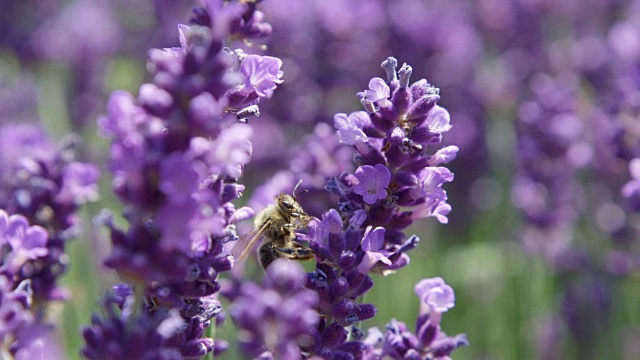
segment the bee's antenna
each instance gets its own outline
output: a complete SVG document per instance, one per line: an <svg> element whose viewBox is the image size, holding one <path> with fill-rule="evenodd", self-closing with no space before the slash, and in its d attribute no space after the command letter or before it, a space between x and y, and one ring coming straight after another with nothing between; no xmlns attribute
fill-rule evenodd
<svg viewBox="0 0 640 360"><path fill-rule="evenodd" d="M293 192L293 196L294 200L295 200L297 196L301 194L310 191L307 189L303 190L299 192L296 192L298 188L301 184L303 180L301 179L300 179L294 188Z"/></svg>

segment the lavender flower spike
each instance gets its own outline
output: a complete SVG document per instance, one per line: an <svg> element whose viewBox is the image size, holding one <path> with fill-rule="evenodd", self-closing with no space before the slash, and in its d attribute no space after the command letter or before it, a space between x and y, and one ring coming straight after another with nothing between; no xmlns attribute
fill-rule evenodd
<svg viewBox="0 0 640 360"><path fill-rule="evenodd" d="M453 350L462 346L469 346L466 336L462 334L451 337L442 332L439 325L441 314L453 307L455 299L452 288L444 282L442 278L422 279L414 288L421 301L421 307L415 334L411 333L404 323L394 320L388 323L384 334L375 328L369 330L369 335L365 341L367 348L364 353L364 359L381 359L385 358L398 359L433 359L448 360Z"/></svg>
<svg viewBox="0 0 640 360"><path fill-rule="evenodd" d="M334 116L334 125L340 141L355 148L356 171L343 173L329 179L324 188L339 197L337 208L322 212L321 219L309 223L309 246L317 256L316 270L308 275L307 287L317 293L319 298L318 311L321 316L315 341L308 354L333 359L368 358L370 345L362 340L356 323L374 317L377 311L374 305L360 303L360 297L373 286L372 273L387 275L409 264L408 252L418 246L419 238L414 235L405 235L404 230L420 217L435 216L442 224L447 221L446 215L451 209L443 185L453 180L453 173L441 165L454 158L458 148L452 146L432 152L426 149L441 142L443 134L451 128L449 112L435 104L439 99L438 90L423 79L410 85L411 67L405 64L396 72L397 61L391 58L383 63L388 81L375 77L369 83L369 89L358 93L366 110L349 114L339 113ZM403 338L406 327L397 323L390 324L389 345L403 342L410 348L394 351L379 348L377 360L388 354L392 358L423 358L428 355L436 358L448 354L454 347L434 349L431 344L439 333L440 314L453 305L452 290L446 284L437 282L432 288L419 283L420 296L426 306L420 318L418 336L409 333Z"/></svg>
<svg viewBox="0 0 640 360"><path fill-rule="evenodd" d="M48 244L49 240L47 231L39 225L30 225L27 219L21 215L8 215L4 210L0 209L0 342L3 346L0 351L8 351L14 359L30 359L46 351L49 359L63 359L62 354L55 341L53 325L43 322L42 306L34 306L34 295L31 278L25 277L25 269L33 266L49 255Z"/></svg>
<svg viewBox="0 0 640 360"><path fill-rule="evenodd" d="M214 296L219 290L218 274L232 269L233 257L224 248L224 244L237 240L236 223L254 214L249 208L236 209L232 201L240 197L245 187L237 182L252 154L251 136L253 132L245 117L258 113L257 105L262 98L269 97L282 80L281 61L272 57L252 55L225 47L225 41L260 37L269 31L254 3L214 0L205 0L202 7L195 8L192 24L179 26L180 48L150 50L149 69L152 81L141 86L137 97L123 91L116 91L111 96L106 116L99 120L101 132L111 138L111 170L114 176L113 189L124 205L124 215L129 224L126 230L118 229L112 222L106 221L111 231L112 251L105 263L136 288L135 301L139 304L144 300L145 307L129 307L119 304L120 316L109 299L105 304L107 316L104 320L96 318L84 332L86 343L84 356L96 358L105 352L112 358L198 358L212 351L220 352L222 347L214 350L216 340L206 336L205 330L222 308ZM144 338L137 350L119 334L124 318L129 338ZM134 297L121 293L118 298Z"/></svg>
<svg viewBox="0 0 640 360"><path fill-rule="evenodd" d="M20 214L33 225L38 225L47 230L46 237L46 249L41 249L37 259L27 256L31 264L17 274L22 280L30 279L34 298L38 301L64 300L69 296L67 290L57 285L57 278L64 273L68 259L64 251L66 242L77 236L81 223L75 213L79 206L98 199L98 188L97 183L99 171L95 165L74 161L74 153L78 143L77 136L70 134L57 146L50 142L42 128L31 124L5 124L0 127L0 207L12 214ZM41 237L38 241L11 245L20 246L21 250L14 249L13 259L6 266L13 267L25 258L25 251L29 254L44 243Z"/></svg>
<svg viewBox="0 0 640 360"><path fill-rule="evenodd" d="M305 288L306 275L301 267L296 263L282 259L276 259L267 269L267 273L262 286L249 282L243 284L238 290L238 294L230 296L233 301L230 312L235 324L241 329L239 340L244 353L255 358L268 359L301 359L301 349L309 348L313 342L318 316L314 309L318 302L317 294Z"/></svg>

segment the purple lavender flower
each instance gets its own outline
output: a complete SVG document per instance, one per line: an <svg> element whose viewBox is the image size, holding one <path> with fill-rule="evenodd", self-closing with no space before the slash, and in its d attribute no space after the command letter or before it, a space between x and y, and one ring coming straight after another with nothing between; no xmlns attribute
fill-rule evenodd
<svg viewBox="0 0 640 360"><path fill-rule="evenodd" d="M48 235L45 229L39 226L29 226L28 220L24 217L20 215L9 215L0 208L0 248L7 248L8 252L4 254L1 269L2 273L10 275L17 275L24 264L47 255L48 251L47 247Z"/></svg>
<svg viewBox="0 0 640 360"><path fill-rule="evenodd" d="M362 196L364 201L365 202L371 205L375 204L377 200L381 200L387 197L387 189L391 178L391 174L388 168L381 164L376 164L375 166L363 165L356 170L354 175L357 180L353 189L354 192Z"/></svg>
<svg viewBox="0 0 640 360"><path fill-rule="evenodd" d="M250 140L253 131L247 123L247 116L257 115L259 99L269 96L281 81L280 60L231 50L223 46L228 37L259 30L260 19L254 5L210 0L194 10L193 26L179 25L180 47L150 51L149 69L153 77L152 82L141 86L137 97L122 91L114 92L109 102L107 115L99 120L102 134L111 137L111 169L114 175L113 189L125 206L125 217L129 223L128 231L117 229L110 220L104 221L110 227L113 249L105 263L141 291L135 292L137 302L144 296L148 305L140 309L123 307L120 317L106 304L108 317L105 321L95 320L92 327L85 329L86 353L95 358L104 345L114 340L118 345L110 349L113 356L122 357L130 351L130 344L119 339L111 340L123 321L136 323L132 337L157 331L162 336L152 336L140 347L141 354L151 350L150 356L200 357L214 350L215 341L205 335L205 330L221 308L214 296L219 289L218 274L231 269L234 260L223 244L237 240L236 223L254 215L249 208L238 209L230 202L240 197L245 187L237 182L251 157L252 147ZM131 297L119 288L118 299ZM255 16L246 23L245 15ZM155 346L160 353L152 353Z"/></svg>
<svg viewBox="0 0 640 360"><path fill-rule="evenodd" d="M362 250L365 251L365 255L357 268L360 272L365 274L369 272L379 261L386 265L392 265L392 261L388 258L392 253L383 249L384 241L384 228L378 227L372 230L370 225L364 232L362 244Z"/></svg>
<svg viewBox="0 0 640 360"><path fill-rule="evenodd" d="M29 311L32 300L31 291L26 281L16 287L11 280L4 275L0 275L0 340L3 344L10 338L15 337L15 333L29 324L33 322L34 314Z"/></svg>
<svg viewBox="0 0 640 360"><path fill-rule="evenodd" d="M369 82L369 89L357 94L363 102L369 102L380 107L386 107L391 105L389 100L390 94L390 89L386 82L382 79L377 77L373 77Z"/></svg>
<svg viewBox="0 0 640 360"><path fill-rule="evenodd" d="M353 112L347 116L345 113L339 113L334 116L334 125L340 138L340 142L349 145L354 145L368 141L367 135L365 134L363 130L366 126L370 126L370 119L366 112L362 111Z"/></svg>
<svg viewBox="0 0 640 360"><path fill-rule="evenodd" d="M301 351L310 348L313 344L316 331L316 326L319 319L314 309L318 301L316 293L305 288L306 276L302 268L296 263L282 259L277 259L267 269L267 273L262 286L249 282L243 283L235 294L231 296L233 301L230 312L232 319L241 332L239 338L241 348L246 354L255 358L302 359Z"/></svg>
<svg viewBox="0 0 640 360"><path fill-rule="evenodd" d="M446 202L447 196L441 185L453 179L453 174L441 165L454 158L458 148L450 146L428 156L425 148L441 141L442 133L450 129L448 112L435 105L438 99L437 90L423 80L409 86L410 67L404 65L397 76L393 64L395 60L391 59L382 64L389 76L389 83L384 83L390 93L385 95L384 87L373 81L371 87L380 91L384 96L374 99L385 106L366 102L378 95L368 92L364 105L367 112L335 115L334 122L343 143L355 145L357 169L353 172L330 177L325 188L339 197L338 208L322 212L319 220L309 223L309 233L299 239L309 239L309 246L317 256L316 270L308 275L307 287L317 293L319 301L317 309L321 316L313 345L306 350L309 354L327 358L361 358L367 348L360 338L350 337L348 328L375 315L377 309L371 304L363 304L356 300L374 285L369 273L388 274L409 264L407 252L416 247L419 240L416 235L408 237L401 231L417 219L428 216L437 216L441 222L446 222L446 215L451 208ZM266 196L264 203L270 202L275 194L283 191L281 186L270 196ZM437 312L442 308L434 308L430 324L436 324ZM316 173L303 172L304 177L314 179ZM305 169L292 161L291 169ZM292 184L291 177L281 173L287 179L284 183ZM425 301L432 301L434 295L425 295Z"/></svg>
<svg viewBox="0 0 640 360"><path fill-rule="evenodd" d="M384 98L388 100L390 104L371 106L364 104L368 114L360 113L352 119L339 114L334 120L338 131L352 136L354 129L360 129L366 136L367 141L350 141L355 145L358 168L354 174L344 174L330 181L327 187L341 198L341 206L347 218L368 206L367 215L360 227L381 226L385 228L385 245L392 243L400 247L384 249L395 254L406 241L401 231L412 222L423 217L434 216L442 223L448 222L446 216L452 207L446 203L447 197L442 185L453 180L453 174L446 168L439 166L455 158L458 148L451 146L438 150L432 155L427 155L425 148L440 143L443 133L451 129L448 111L435 104L439 98L437 89L424 80L410 84L411 67L405 65L396 73L396 59L390 58L381 64L387 73L389 94L382 90L379 98L366 91L366 101L377 102ZM375 77L369 86L373 88L384 88L380 83L381 79ZM407 258L396 253L396 260L406 264ZM400 211L400 207L411 207L411 211Z"/></svg>
<svg viewBox="0 0 640 360"><path fill-rule="evenodd" d="M253 92L257 93L261 97L271 97L276 86L282 82L283 71L279 70L283 63L280 59L268 56L248 55L241 63L240 72L246 77L241 91L246 94Z"/></svg>
<svg viewBox="0 0 640 360"><path fill-rule="evenodd" d="M415 287L415 291L420 300L420 311L416 327L417 331L416 333L421 344L427 347L439 329L442 314L454 306L455 302L455 298L453 290L450 286L446 284L442 278L422 279Z"/></svg>
<svg viewBox="0 0 640 360"><path fill-rule="evenodd" d="M384 334L375 328L369 330L369 335L365 340L367 348L364 354L364 359L381 359L387 357L398 359L448 359L453 350L462 346L469 346L465 334L450 337L440 330L440 315L454 306L454 292L441 278L423 279L415 286L415 290L421 302L420 314L418 318L415 335L407 329L405 324L394 319L388 323Z"/></svg>
<svg viewBox="0 0 640 360"><path fill-rule="evenodd" d="M86 343L81 352L83 356L89 359L104 359L133 357L138 358L154 358L166 360L173 359L182 359L180 352L177 348L164 345L163 343L184 328L184 323L178 314L158 311L152 314L144 313L137 317L133 308L134 302L125 300L121 305L123 309L120 315L116 309L117 300L113 298L107 298L103 305L106 316L104 320L96 316L92 316L92 326L84 328L82 332ZM131 295L128 300L134 300Z"/></svg>
<svg viewBox="0 0 640 360"><path fill-rule="evenodd" d="M8 350L15 359L28 359L32 356L41 357L45 351L51 359L63 359L62 354L56 343L52 325L44 322L43 311L45 307L43 302L34 307L34 294L32 286L33 281L29 276L40 276L38 272L27 270L40 262L44 262L49 254L49 250L47 246L48 234L46 230L40 226L36 225L31 226L26 218L21 215L9 215L0 208L0 342L10 346L2 351Z"/></svg>
<svg viewBox="0 0 640 360"><path fill-rule="evenodd" d="M5 150L0 157L0 204L8 213L24 215L31 224L39 225L46 229L49 240L46 244L45 255L32 259L30 268L34 273L23 272L22 279L31 278L34 295L37 300L61 300L68 296L65 289L57 286L56 280L64 271L68 259L64 252L65 242L76 236L79 229L79 220L75 214L79 206L98 199L97 180L99 172L95 165L74 161L74 149L78 140L72 135L68 136L58 149L49 141L40 127L33 125L7 125L0 127L0 142ZM16 250L16 256L23 253ZM41 240L38 249L42 245Z"/></svg>

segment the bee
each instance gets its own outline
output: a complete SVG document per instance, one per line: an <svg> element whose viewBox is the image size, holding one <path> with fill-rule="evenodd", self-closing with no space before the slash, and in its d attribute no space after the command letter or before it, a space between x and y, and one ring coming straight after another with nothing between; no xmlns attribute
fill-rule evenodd
<svg viewBox="0 0 640 360"><path fill-rule="evenodd" d="M313 251L297 242L296 230L307 226L312 217L305 212L295 198L307 190L295 193L302 181L299 181L295 187L292 195L282 193L276 196L275 203L270 205L258 214L254 222L254 230L249 233L239 240L233 248L232 253L239 263L249 254L259 240L264 237L267 241L258 250L260 263L265 270L276 258L286 258L296 260L308 260L314 257Z"/></svg>

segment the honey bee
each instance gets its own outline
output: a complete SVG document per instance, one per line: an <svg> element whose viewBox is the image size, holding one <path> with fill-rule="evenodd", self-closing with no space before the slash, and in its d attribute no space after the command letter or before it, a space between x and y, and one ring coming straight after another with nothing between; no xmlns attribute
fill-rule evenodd
<svg viewBox="0 0 640 360"><path fill-rule="evenodd" d="M295 230L305 227L312 218L305 212L295 198L306 191L296 192L298 187L302 181L299 181L295 187L292 195L282 193L276 196L275 203L270 205L258 214L254 222L254 230L240 239L231 252L239 263L249 254L259 240L264 237L267 241L258 249L260 263L265 270L276 258L286 258L296 260L308 260L314 257L313 251L297 242Z"/></svg>

